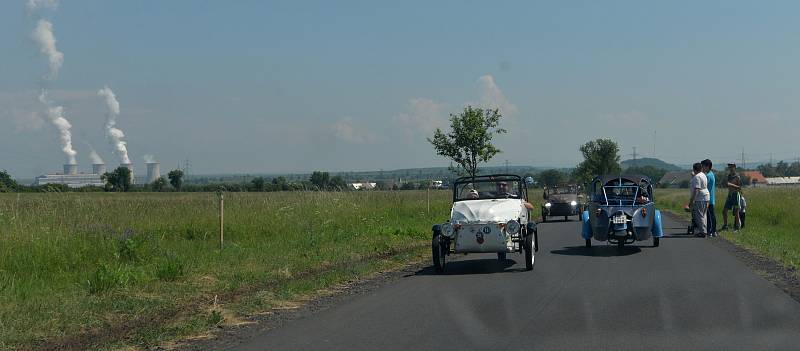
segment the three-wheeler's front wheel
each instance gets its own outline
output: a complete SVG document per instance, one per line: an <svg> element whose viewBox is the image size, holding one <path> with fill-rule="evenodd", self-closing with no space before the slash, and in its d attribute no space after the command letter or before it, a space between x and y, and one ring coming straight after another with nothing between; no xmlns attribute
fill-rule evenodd
<svg viewBox="0 0 800 351"><path fill-rule="evenodd" d="M590 248L592 247L591 239L585 239L585 247Z"/></svg>
<svg viewBox="0 0 800 351"><path fill-rule="evenodd" d="M525 260L526 270L529 271L533 269L534 262L533 241L533 233L529 233L524 239L523 245L524 253Z"/></svg>
<svg viewBox="0 0 800 351"><path fill-rule="evenodd" d="M658 237L653 237L653 247L659 247L660 242L660 238Z"/></svg>
<svg viewBox="0 0 800 351"><path fill-rule="evenodd" d="M432 238L432 242L431 246L432 250L432 255L434 268L437 273L443 273L446 262L446 251L447 247L444 242L443 237L440 233L434 233Z"/></svg>

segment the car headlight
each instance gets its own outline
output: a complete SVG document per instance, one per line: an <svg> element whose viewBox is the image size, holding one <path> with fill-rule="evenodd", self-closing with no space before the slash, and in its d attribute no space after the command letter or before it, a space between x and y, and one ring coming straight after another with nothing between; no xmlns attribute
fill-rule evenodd
<svg viewBox="0 0 800 351"><path fill-rule="evenodd" d="M446 223L441 226L441 228L442 234L447 237L452 237L454 234L454 230L455 232L453 225L449 223Z"/></svg>
<svg viewBox="0 0 800 351"><path fill-rule="evenodd" d="M570 205L573 207L577 206L577 202L576 201L572 201L571 200Z"/></svg>
<svg viewBox="0 0 800 351"><path fill-rule="evenodd" d="M506 231L511 234L515 234L519 233L520 229L520 223L515 220L511 220L507 222L506 227Z"/></svg>
<svg viewBox="0 0 800 351"><path fill-rule="evenodd" d="M546 209L547 208L550 208L551 206L551 202L550 204L549 202L545 204Z"/></svg>

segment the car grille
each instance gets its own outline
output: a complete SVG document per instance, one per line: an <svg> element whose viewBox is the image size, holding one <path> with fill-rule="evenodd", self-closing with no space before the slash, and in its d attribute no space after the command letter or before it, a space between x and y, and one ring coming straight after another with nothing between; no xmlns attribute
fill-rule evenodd
<svg viewBox="0 0 800 351"><path fill-rule="evenodd" d="M570 204L566 203L554 203L552 204L551 205L550 212L553 213L568 213L572 211L572 208Z"/></svg>

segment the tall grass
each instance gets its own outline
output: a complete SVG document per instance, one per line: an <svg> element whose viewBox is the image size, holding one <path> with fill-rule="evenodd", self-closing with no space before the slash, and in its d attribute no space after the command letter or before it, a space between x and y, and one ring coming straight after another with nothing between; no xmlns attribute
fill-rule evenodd
<svg viewBox="0 0 800 351"><path fill-rule="evenodd" d="M742 191L748 203L745 228L735 233L731 231L721 233L723 237L756 252L776 259L787 266L800 270L800 188L794 187L772 187L770 188L746 188ZM656 203L663 208L668 209L688 219L688 214L683 214L682 206L687 203L689 196L689 189L658 189L656 193ZM723 220L722 212L728 190L718 189L716 195L717 200L716 211L718 222L718 229L722 227ZM729 226L733 227L732 213L729 213Z"/></svg>
<svg viewBox="0 0 800 351"><path fill-rule="evenodd" d="M166 308L178 308L203 298L287 277L318 267L332 266L380 253L393 253L411 245L423 245L429 239L430 225L445 219L449 212L449 192L432 190L429 214L425 192L398 192L356 192L228 193L225 198L225 249L220 251L218 239L218 208L216 195L207 193L125 194L99 193L27 194L0 194L0 349L30 346L39 341L77 333L82 330L104 327L130 319L157 313Z"/></svg>

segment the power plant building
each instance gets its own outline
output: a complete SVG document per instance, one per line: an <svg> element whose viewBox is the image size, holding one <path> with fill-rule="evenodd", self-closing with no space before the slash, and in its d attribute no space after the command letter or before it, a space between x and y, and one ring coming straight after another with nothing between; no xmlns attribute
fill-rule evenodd
<svg viewBox="0 0 800 351"><path fill-rule="evenodd" d="M60 184L66 185L72 188L78 188L86 186L94 186L103 187L105 184L101 178L102 173L97 173L97 169L104 170L106 165L97 164L93 165L93 171L96 172L91 174L83 173L78 173L78 164L65 164L63 167L63 173L57 173L41 175L35 179L35 185Z"/></svg>

